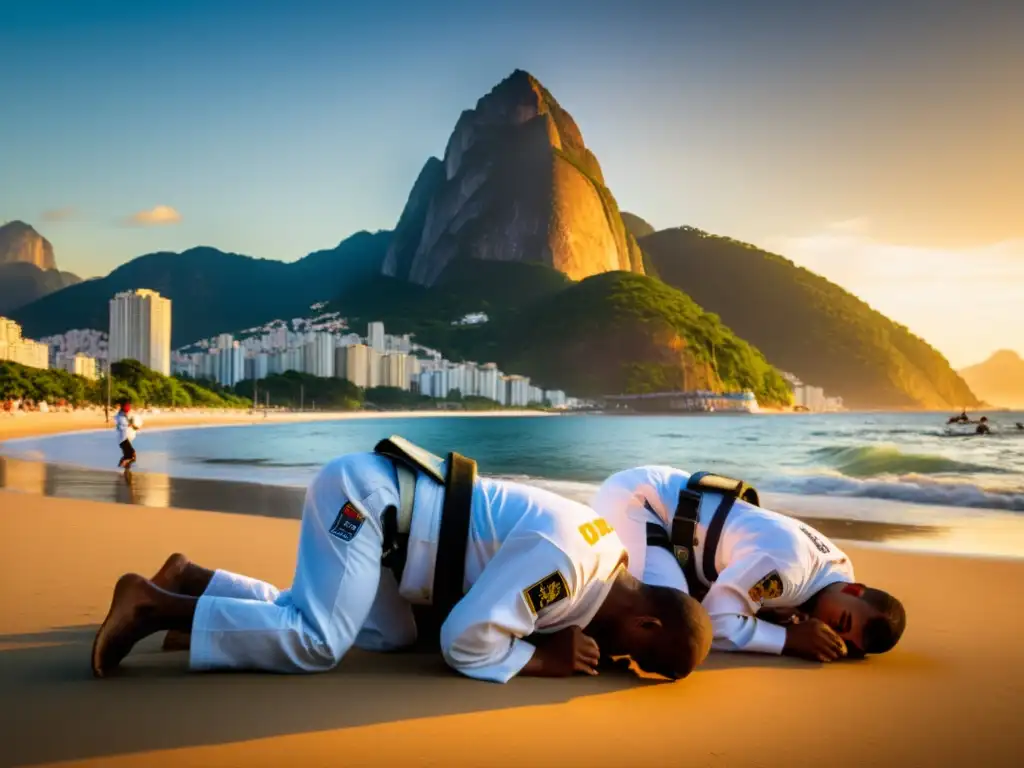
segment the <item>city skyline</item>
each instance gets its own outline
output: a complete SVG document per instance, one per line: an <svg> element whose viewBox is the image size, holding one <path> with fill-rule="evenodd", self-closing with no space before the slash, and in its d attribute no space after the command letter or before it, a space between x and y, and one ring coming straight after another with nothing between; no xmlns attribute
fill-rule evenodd
<svg viewBox="0 0 1024 768"><path fill-rule="evenodd" d="M3 157L0 220L25 219L53 241L60 267L89 278L145 253L203 245L288 262L359 231L393 228L417 173L428 156L440 154L459 114L517 67L532 71L576 118L621 206L661 228L690 225L768 248L838 283L933 344L959 369L1001 348L1021 350L1022 325L1016 308L1024 282L1024 147L1024 109L1007 96L1024 86L1024 61L1016 42L1024 32L1024 7L988 2L967 5L913 0L892 8L806 8L797 3L635 4L629 11L601 2L534 7L527 3L513 10L382 2L371 8L285 10L258 3L178 3L171 9L111 4L83 11L75 4L33 3L8 10L0 35L0 67L20 74L0 84L4 102L32 106L0 127L0 144L18 149ZM950 301L968 291L972 312L949 313Z"/></svg>

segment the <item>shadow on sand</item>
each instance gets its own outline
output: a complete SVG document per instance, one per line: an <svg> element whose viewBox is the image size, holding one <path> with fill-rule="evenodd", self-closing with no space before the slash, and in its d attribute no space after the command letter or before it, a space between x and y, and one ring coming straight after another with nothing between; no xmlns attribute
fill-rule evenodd
<svg viewBox="0 0 1024 768"><path fill-rule="evenodd" d="M595 678L579 677L565 680L515 679L505 686L475 681L453 673L436 653L373 654L354 650L330 673L297 676L254 673L188 673L186 654L159 651L160 636L146 638L124 662L118 674L100 681L92 678L88 657L97 626L61 627L49 632L0 636L0 701L3 709L0 760L2 766L24 765L182 747L221 744L286 734L305 733L414 719L564 702L577 698L666 682L641 679L627 670L612 669Z"/></svg>
<svg viewBox="0 0 1024 768"><path fill-rule="evenodd" d="M517 678L504 685L474 681L450 671L438 654L428 652L377 654L353 650L333 672L299 676L256 673L188 673L185 653L159 651L160 635L143 640L114 676L96 681L89 670L89 652L97 626L61 627L47 632L0 636L0 686L3 708L0 766L31 765L61 760L93 758L175 748L222 744L282 735L308 733L408 720L567 702L576 698L657 685L687 686L687 681L672 682L639 677L622 666L609 668L596 678L580 676L567 679ZM695 674L746 666L816 670L821 666L791 659L740 654L713 654Z"/></svg>

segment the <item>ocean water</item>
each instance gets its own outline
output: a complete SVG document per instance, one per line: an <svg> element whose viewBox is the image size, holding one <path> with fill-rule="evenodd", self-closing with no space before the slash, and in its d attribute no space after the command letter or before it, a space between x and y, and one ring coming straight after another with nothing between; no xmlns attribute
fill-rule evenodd
<svg viewBox="0 0 1024 768"><path fill-rule="evenodd" d="M341 453L370 450L378 439L397 433L441 455L452 449L476 459L483 473L536 483L586 502L602 480L619 469L650 463L674 465L690 471L705 469L745 479L780 506L820 515L919 523L932 521L939 511L1024 513L1024 432L1014 428L1024 413L988 413L997 432L986 436L948 435L943 414L847 414L638 416L576 415L533 417L473 417L382 418L228 427L167 429L141 432L135 444L140 458L135 470L188 478L217 478L286 486L304 486L324 462ZM113 429L52 437L9 441L0 445L0 454L84 468L115 469L119 454Z"/></svg>

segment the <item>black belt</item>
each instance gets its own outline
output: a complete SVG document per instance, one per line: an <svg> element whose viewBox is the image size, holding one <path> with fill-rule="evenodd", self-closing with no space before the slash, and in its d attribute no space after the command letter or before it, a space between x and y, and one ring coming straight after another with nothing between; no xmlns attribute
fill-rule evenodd
<svg viewBox="0 0 1024 768"><path fill-rule="evenodd" d="M717 580L719 574L715 563L717 551L726 521L737 498L730 494L722 494L722 499L713 515L708 527L703 549L702 568L703 582L698 577L695 549L699 544L697 533L701 495L684 488L680 493L677 509L672 522L673 529L671 537L662 525L651 522L647 523L647 545L664 548L672 554L682 567L691 594L698 599L702 599L710 584ZM654 514L652 506L645 499L645 507ZM673 545L673 541L687 543Z"/></svg>
<svg viewBox="0 0 1024 768"><path fill-rule="evenodd" d="M475 462L453 452L449 456L434 573L431 611L439 626L464 594L465 566L476 466ZM387 507L382 517L383 543L382 564L391 570L397 582L401 583L408 554L409 531L399 530L397 508Z"/></svg>

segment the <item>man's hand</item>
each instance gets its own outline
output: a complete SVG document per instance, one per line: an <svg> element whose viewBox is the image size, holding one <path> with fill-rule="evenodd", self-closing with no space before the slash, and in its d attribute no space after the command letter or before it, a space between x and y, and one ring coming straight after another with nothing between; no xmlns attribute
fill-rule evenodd
<svg viewBox="0 0 1024 768"><path fill-rule="evenodd" d="M786 626L786 638L783 651L785 655L795 656L814 661L829 662L847 655L847 650L844 642L830 627L818 619L812 618L806 621Z"/></svg>
<svg viewBox="0 0 1024 768"><path fill-rule="evenodd" d="M578 672L594 675L598 674L596 667L601 659L598 644L578 626L572 626L551 634L533 634L528 640L537 646L535 654L519 674L532 676L551 677L566 677Z"/></svg>

